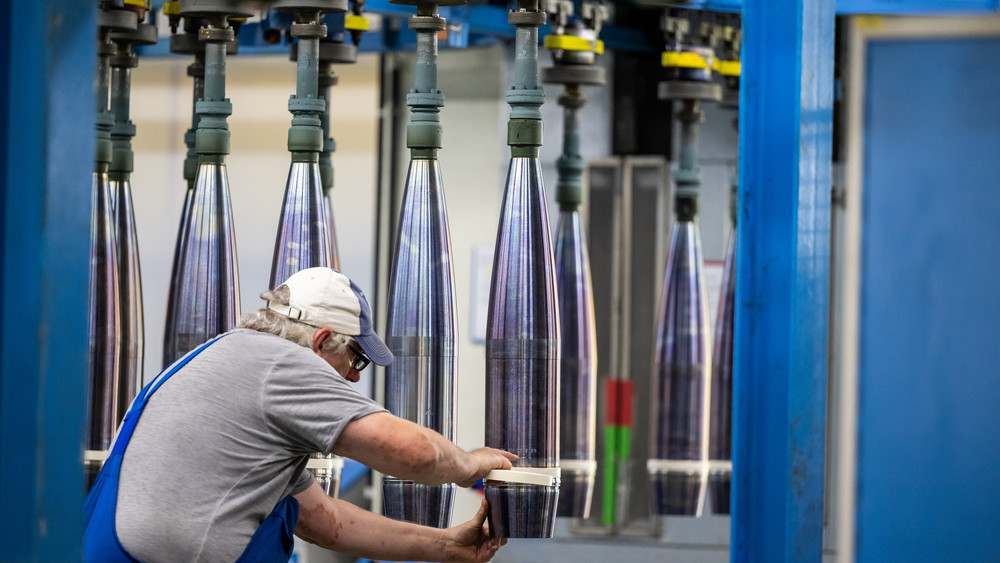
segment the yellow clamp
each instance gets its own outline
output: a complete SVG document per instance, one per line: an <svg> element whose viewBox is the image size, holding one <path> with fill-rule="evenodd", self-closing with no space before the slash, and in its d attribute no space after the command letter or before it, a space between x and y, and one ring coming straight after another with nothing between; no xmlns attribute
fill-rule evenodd
<svg viewBox="0 0 1000 563"><path fill-rule="evenodd" d="M352 14L345 15L345 28L349 30L354 30L367 31L369 28L369 20L364 16Z"/></svg>
<svg viewBox="0 0 1000 563"><path fill-rule="evenodd" d="M146 0L124 0L124 4L130 6L136 7L142 9L148 8Z"/></svg>
<svg viewBox="0 0 1000 563"><path fill-rule="evenodd" d="M604 53L604 43L600 40L588 40L583 38L572 36L550 34L545 37L544 42L544 46L548 49L552 49L574 51L590 51L600 55Z"/></svg>
<svg viewBox="0 0 1000 563"><path fill-rule="evenodd" d="M661 64L664 67L674 67L700 69L711 69L711 67L705 59L696 53L688 52L666 51L662 53Z"/></svg>
<svg viewBox="0 0 1000 563"><path fill-rule="evenodd" d="M720 75L730 77L739 77L741 74L741 62L738 60L733 60L729 61L716 61L714 70L716 70Z"/></svg>
<svg viewBox="0 0 1000 563"><path fill-rule="evenodd" d="M165 1L162 6L163 14L168 16L173 15L180 15L180 2L177 0L171 1Z"/></svg>

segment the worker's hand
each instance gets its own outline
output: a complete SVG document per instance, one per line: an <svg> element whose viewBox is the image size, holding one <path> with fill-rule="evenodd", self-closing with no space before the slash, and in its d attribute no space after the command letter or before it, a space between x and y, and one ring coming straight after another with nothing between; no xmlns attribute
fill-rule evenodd
<svg viewBox="0 0 1000 563"><path fill-rule="evenodd" d="M473 485L493 469L511 469L511 462L519 458L516 455L506 451L487 447L483 447L468 453L472 459L472 474L461 480L455 482L460 486L465 487L469 487Z"/></svg>
<svg viewBox="0 0 1000 563"><path fill-rule="evenodd" d="M507 544L505 539L490 538L487 524L485 524L488 507L487 501L484 499L477 514L469 521L454 527L444 530L446 562L451 563L484 563L490 561L501 545Z"/></svg>

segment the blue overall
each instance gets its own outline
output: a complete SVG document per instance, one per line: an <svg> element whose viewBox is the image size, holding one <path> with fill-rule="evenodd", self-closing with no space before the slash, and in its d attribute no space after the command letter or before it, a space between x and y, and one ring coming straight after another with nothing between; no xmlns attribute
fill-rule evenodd
<svg viewBox="0 0 1000 563"><path fill-rule="evenodd" d="M123 456L142 412L152 394L165 382L197 355L223 335L204 344L186 356L143 388L137 396L125 417L112 449L87 498L85 508L84 561L98 563L139 562L136 558L127 552L118 539L115 523L119 477ZM293 548L293 534L299 510L299 503L290 495L280 500L269 516L262 522L237 562L242 563L257 563L288 562Z"/></svg>

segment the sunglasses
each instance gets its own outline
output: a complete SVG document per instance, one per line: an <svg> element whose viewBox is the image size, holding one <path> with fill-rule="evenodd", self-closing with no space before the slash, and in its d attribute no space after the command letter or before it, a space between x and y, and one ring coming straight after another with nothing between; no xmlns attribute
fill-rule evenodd
<svg viewBox="0 0 1000 563"><path fill-rule="evenodd" d="M347 346L350 351L355 355L355 359L351 363L350 367L359 372L366 368L370 364L372 360L364 354L364 352L348 342Z"/></svg>

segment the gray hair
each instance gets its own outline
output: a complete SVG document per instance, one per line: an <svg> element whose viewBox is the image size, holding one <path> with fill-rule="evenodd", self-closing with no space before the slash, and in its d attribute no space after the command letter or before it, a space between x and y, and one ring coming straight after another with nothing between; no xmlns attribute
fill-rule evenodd
<svg viewBox="0 0 1000 563"><path fill-rule="evenodd" d="M261 308L240 318L238 327L254 330L275 335L310 349L316 333L320 328L291 319L286 316L266 308ZM260 293L261 299L287 306L290 306L290 289L283 284L277 288ZM333 337L324 345L324 349L340 354L345 352L351 337L334 332Z"/></svg>

